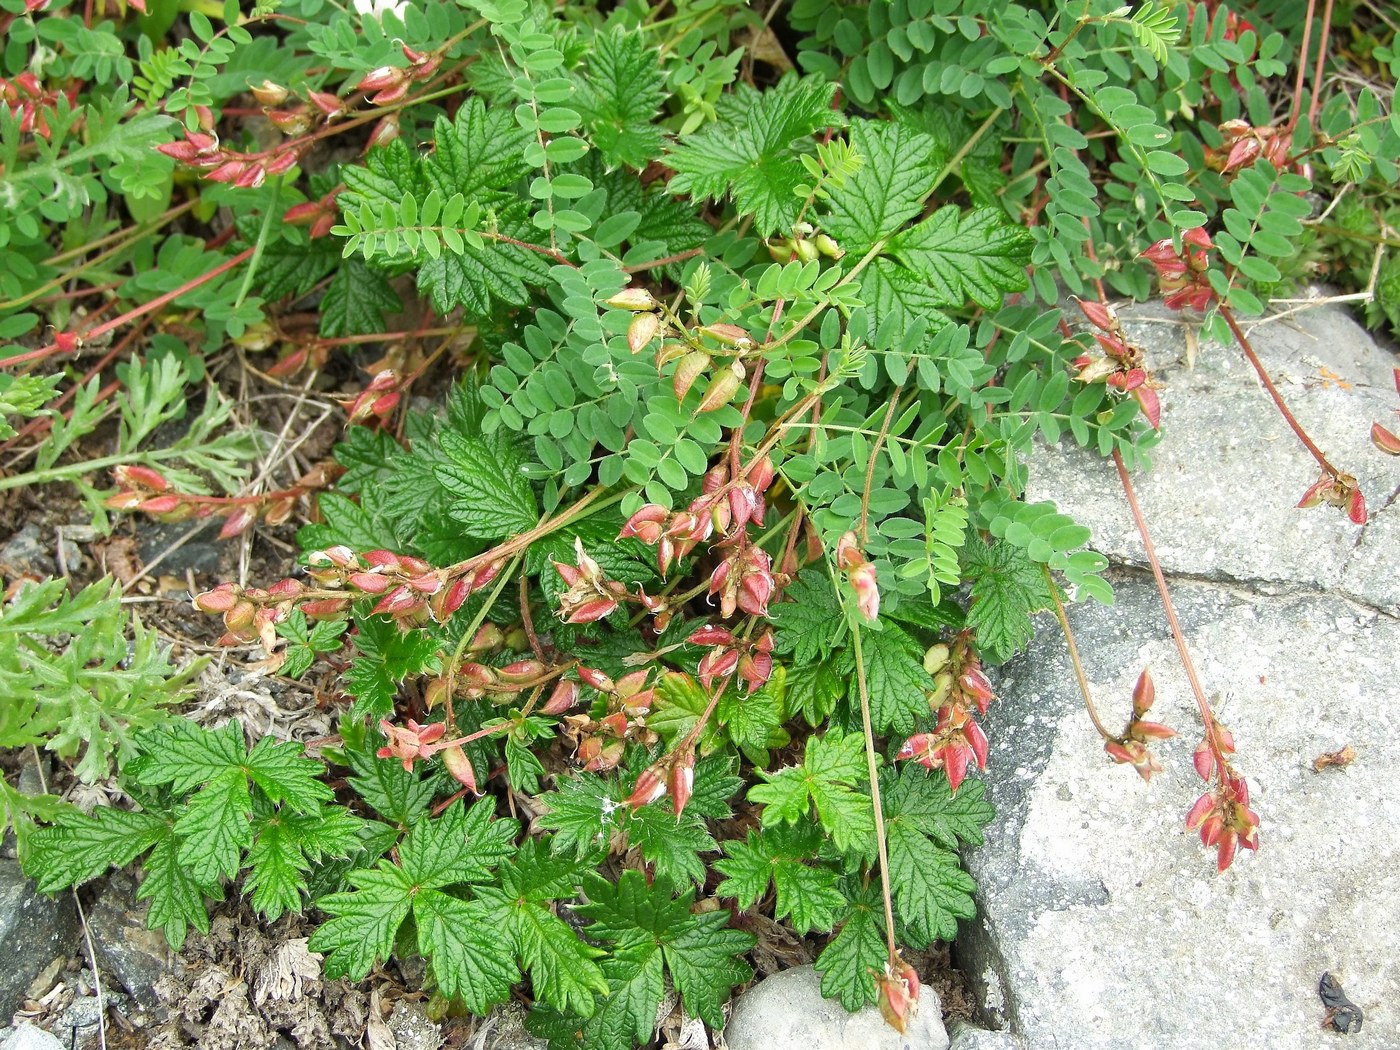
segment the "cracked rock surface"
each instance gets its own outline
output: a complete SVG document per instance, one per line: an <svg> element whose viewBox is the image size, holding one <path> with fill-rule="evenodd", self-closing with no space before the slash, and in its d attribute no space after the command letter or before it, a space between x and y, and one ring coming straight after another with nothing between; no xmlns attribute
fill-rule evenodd
<svg viewBox="0 0 1400 1050"><path fill-rule="evenodd" d="M993 751L985 779L998 813L985 846L966 857L979 886L979 915L960 936L961 961L990 1022L1045 1050L1169 1047L1179 1050L1304 1050L1333 1045L1365 1050L1400 1047L1400 725L1397 721L1400 609L1398 464L1369 448L1370 421L1394 419L1393 358L1341 313L1327 310L1261 328L1253 342L1294 411L1336 464L1358 475L1373 516L1361 529L1330 508L1291 509L1317 472L1234 349L1206 346L1193 372L1170 363L1185 350L1179 326L1128 322L1164 381L1164 444L1153 452L1155 470L1134 480L1203 684L1237 743L1237 760L1262 819L1260 851L1242 852L1224 875L1183 821L1203 785L1190 764L1200 725L1152 580L1111 463L1067 448L1043 452L1031 466L1031 500L1050 498L1095 532L1092 544L1115 562L1116 606L1076 605L1068 610L1094 697L1111 730L1126 720L1136 674L1149 665L1158 686L1152 717L1177 729L1179 737L1153 746L1166 770L1144 784L1130 767L1111 765L1084 711L1061 635L1048 615L1029 650L1004 667L986 724ZM1331 971L1366 1014L1362 1032L1342 1037L1323 1032L1317 980ZM1313 771L1312 759L1350 744L1357 754L1351 766ZM1351 391L1321 384L1322 368L1353 384Z"/></svg>

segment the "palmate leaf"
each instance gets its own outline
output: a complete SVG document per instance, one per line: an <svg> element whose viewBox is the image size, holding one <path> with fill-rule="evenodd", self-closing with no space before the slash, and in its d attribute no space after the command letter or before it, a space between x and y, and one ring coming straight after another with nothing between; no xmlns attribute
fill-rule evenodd
<svg viewBox="0 0 1400 1050"><path fill-rule="evenodd" d="M442 458L435 470L437 481L451 497L450 511L454 519L473 535L483 539L498 539L529 530L537 523L536 501L528 480L520 471L520 461L502 441L466 436L448 430L439 437Z"/></svg>
<svg viewBox="0 0 1400 1050"><path fill-rule="evenodd" d="M810 567L801 571L784 592L787 600L771 607L771 617L776 626L774 652L792 654L793 664L799 666L827 659L844 629L844 622L830 577L819 568Z"/></svg>
<svg viewBox="0 0 1400 1050"><path fill-rule="evenodd" d="M835 87L815 76L802 79L790 75L762 93L743 88L735 95L743 111L688 138L667 155L666 162L676 173L669 182L670 193L718 199L730 193L740 214L753 214L755 232L765 236L792 226L802 203L793 191L809 177L792 149L796 141L841 122L840 115L829 108Z"/></svg>
<svg viewBox="0 0 1400 1050"><path fill-rule="evenodd" d="M1001 540L989 545L974 537L963 550L964 572L972 580L971 603L967 617L967 625L975 630L979 646L993 662L1003 662L1032 639L1034 632L1031 620L1032 614L1053 605L1043 570L1021 548Z"/></svg>
<svg viewBox="0 0 1400 1050"><path fill-rule="evenodd" d="M982 782L966 782L961 790L969 792L968 799L952 795L943 773L932 773L916 766L907 766L897 778L888 772L884 780L889 789L883 796L891 876L897 912L911 943L920 948L937 939L951 941L956 934L956 921L973 917L973 879L962 869L955 849L959 840L975 845L982 841L981 828L993 818L994 810L984 799Z"/></svg>
<svg viewBox="0 0 1400 1050"><path fill-rule="evenodd" d="M818 828L810 826L781 826L750 832L745 841L729 840L724 843L726 858L715 862L713 867L726 877L714 891L720 896L734 897L741 908L750 908L765 895L771 880L776 894L773 917L779 921L788 920L799 936L815 930L824 932L831 929L847 899L836 889L837 873L833 868L805 863L816 858L821 848L822 836Z"/></svg>
<svg viewBox="0 0 1400 1050"><path fill-rule="evenodd" d="M664 988L663 970L669 972L688 1012L716 1028L723 1024L721 1006L733 987L751 978L752 970L738 958L755 944L751 935L728 927L728 913L719 910L692 914L693 890L676 895L674 885L660 876L650 883L639 871L624 871L615 884L591 872L585 879L588 901L574 910L592 920L587 932L590 939L610 945L611 957L603 966L609 983L605 996L585 1021L559 1010L537 1009L531 1016L530 1029L562 1043L590 1050L613 1050L650 1039Z"/></svg>
<svg viewBox="0 0 1400 1050"><path fill-rule="evenodd" d="M24 870L35 882L39 892L48 893L80 885L103 873L110 867L124 867L169 833L169 821L151 813L127 811L103 806L88 816L75 809L62 810L52 825L40 829L31 836L28 854L24 859Z"/></svg>
<svg viewBox="0 0 1400 1050"><path fill-rule="evenodd" d="M637 169L643 168L662 152L662 130L652 122L665 95L665 79L660 67L658 51L646 45L642 34L619 28L596 34L588 54L585 72L578 80L579 89L571 102L582 116L597 149L610 165L622 164Z"/></svg>
<svg viewBox="0 0 1400 1050"><path fill-rule="evenodd" d="M386 617L364 616L357 621L358 631L354 640L358 652L343 678L344 689L356 699L350 711L352 719L368 715L374 720L388 717L392 712L399 685L407 676L419 674L433 666L439 649L437 640L424 629L401 631L395 623Z"/></svg>
<svg viewBox="0 0 1400 1050"><path fill-rule="evenodd" d="M904 734L912 732L918 719L930 713L925 691L933 689L933 679L922 666L923 647L895 624L886 624L880 632L864 631L861 638L870 700L872 722L877 731Z"/></svg>
<svg viewBox="0 0 1400 1050"><path fill-rule="evenodd" d="M934 139L904 124L858 120L849 128L849 141L864 162L840 189L832 191L821 227L857 257L881 239L891 236L920 214L924 198L929 194L939 171L941 158Z"/></svg>
<svg viewBox="0 0 1400 1050"><path fill-rule="evenodd" d="M863 737L859 734L844 735L834 728L822 736L808 736L802 765L785 767L775 772L756 771L766 782L749 789L748 800L765 806L761 819L764 827L809 821L813 805L820 823L839 850L871 857L874 851L874 816L870 797L854 788L866 778L866 765Z"/></svg>
<svg viewBox="0 0 1400 1050"><path fill-rule="evenodd" d="M400 847L398 864L383 859L373 868L350 873L347 880L353 889L321 898L317 905L331 917L310 939L310 949L326 953L326 974L361 979L378 960L389 959L400 927L412 910L417 925L420 949L428 956L440 988L460 996L473 1012L483 1012L506 997L520 972L513 961L511 941L502 935L499 914L488 904L460 899L444 889L491 879L493 865L510 860L518 827L515 821L491 819L492 802L482 799L469 810L456 801L441 817L416 823Z"/></svg>
<svg viewBox="0 0 1400 1050"><path fill-rule="evenodd" d="M320 336L327 338L382 332L385 328L385 315L402 312L403 302L386 277L358 258L347 258L340 262L320 302Z"/></svg>
<svg viewBox="0 0 1400 1050"><path fill-rule="evenodd" d="M840 929L818 956L814 968L822 975L821 988L823 996L840 1000L847 1010L855 1011L876 999L875 975L881 972L888 958L878 881L864 884L857 878L847 878L840 889L849 902L840 920Z"/></svg>

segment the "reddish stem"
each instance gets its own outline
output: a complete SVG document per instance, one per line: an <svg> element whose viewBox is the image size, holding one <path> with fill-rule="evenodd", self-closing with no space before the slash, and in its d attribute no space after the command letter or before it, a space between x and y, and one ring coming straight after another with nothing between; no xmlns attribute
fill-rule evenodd
<svg viewBox="0 0 1400 1050"><path fill-rule="evenodd" d="M169 292L148 301L82 334L83 340L90 341L131 321L153 312L202 285L234 268L252 256L256 248L249 247L213 269ZM2 365L9 367L33 360L38 360L60 351L60 345L56 342L30 352L5 360Z"/></svg>
<svg viewBox="0 0 1400 1050"><path fill-rule="evenodd" d="M1113 459L1131 512L1144 545L1144 549L1156 583L1175 646L1196 700L1205 731L1205 737L1215 756L1218 770L1227 766L1226 756L1220 751L1215 730L1215 717L1193 664L1187 644L1168 589L1165 578L1130 478L1120 452L1115 448Z"/></svg>
<svg viewBox="0 0 1400 1050"><path fill-rule="evenodd" d="M1308 52L1311 38L1311 32L1316 0L1309 0L1304 21L1304 31L1298 58L1298 64L1290 118L1284 130L1290 133L1296 128L1301 111L1302 94L1307 65Z"/></svg>
<svg viewBox="0 0 1400 1050"><path fill-rule="evenodd" d="M1218 303L1218 309L1275 405L1297 437L1326 473L1335 478L1340 476L1340 472L1330 463L1319 447L1315 444L1289 409L1229 308L1223 303Z"/></svg>
<svg viewBox="0 0 1400 1050"><path fill-rule="evenodd" d="M1314 71L1312 87L1312 96L1309 103L1308 117L1310 129L1316 130L1316 117L1320 104L1323 72L1329 40L1334 0L1325 0L1323 19ZM1306 52L1300 58L1300 65L1306 62Z"/></svg>

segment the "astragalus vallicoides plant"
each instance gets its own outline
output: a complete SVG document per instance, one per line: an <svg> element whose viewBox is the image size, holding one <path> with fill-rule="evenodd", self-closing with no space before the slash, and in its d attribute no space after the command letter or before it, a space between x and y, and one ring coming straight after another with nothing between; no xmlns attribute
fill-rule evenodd
<svg viewBox="0 0 1400 1050"><path fill-rule="evenodd" d="M25 867L50 892L141 859L150 920L176 945L231 891L267 919L306 911L328 974L361 978L390 957L423 954L441 1005L479 1013L522 993L532 1030L555 1046L609 1049L648 1042L668 983L689 1013L718 1028L726 998L754 975L748 953L774 921L813 946L824 993L853 1010L874 1001L902 1031L920 987L905 952L952 939L976 889L958 861L993 815L975 771L987 765L988 673L1031 639L1033 615L1068 603L1113 600L1088 531L1048 502L1024 502L1031 443L1069 439L1115 459L1125 486L1165 428L1150 362L1124 332L1108 299L1160 295L1259 363L1237 322L1307 269L1319 200L1394 180L1400 128L1380 90L1327 87L1328 20L1274 5L922 0L622 3L473 0L389 3L137 4L101 23L63 4L0 0L7 34L0 111L0 336L16 369L6 404L33 435L65 419L43 371L81 360L112 334L201 380L231 347L247 377L309 391L339 375L347 424L331 458L280 488L242 484L228 463L255 450L211 424L196 439L220 453L191 477L133 450L96 506L177 521L219 517L229 539L299 521L300 565L280 579L218 584L194 599L265 672L312 680L338 706L338 733L303 745L175 719L147 728L121 774L133 807L59 811L25 842ZM1188 817L1223 869L1259 836L1232 738L1199 689L1203 795ZM1153 773L1152 683L1144 672L1122 733L1093 717L1111 759ZM1303 432L1278 403L1320 465L1298 492L1365 518L1357 483ZM346 380L348 353L370 344L368 378ZM98 88L113 72L133 93Z"/></svg>

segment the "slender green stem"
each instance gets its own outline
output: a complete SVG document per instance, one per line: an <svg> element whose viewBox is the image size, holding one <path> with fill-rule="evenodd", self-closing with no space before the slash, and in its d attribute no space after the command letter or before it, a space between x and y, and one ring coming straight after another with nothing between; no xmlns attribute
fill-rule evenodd
<svg viewBox="0 0 1400 1050"><path fill-rule="evenodd" d="M891 962L897 957L897 948L894 937L894 923L886 833L878 775L877 762L868 688L861 644L861 633L858 625L852 624L853 651L865 742L868 775L870 782L877 841L878 859L885 919L887 948Z"/></svg>

